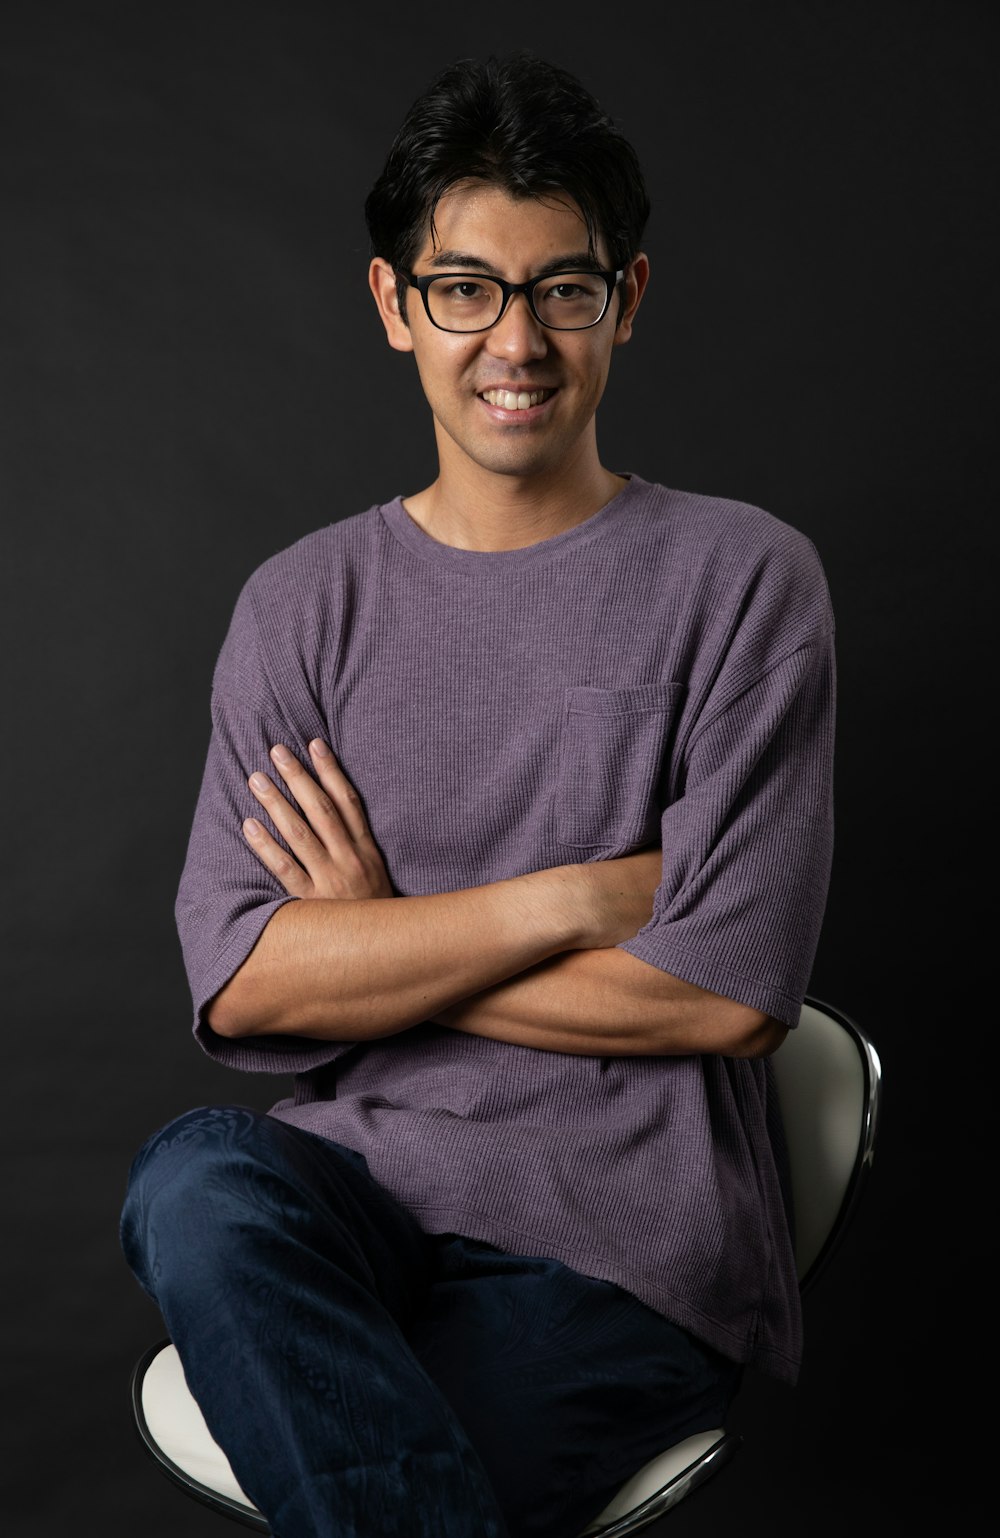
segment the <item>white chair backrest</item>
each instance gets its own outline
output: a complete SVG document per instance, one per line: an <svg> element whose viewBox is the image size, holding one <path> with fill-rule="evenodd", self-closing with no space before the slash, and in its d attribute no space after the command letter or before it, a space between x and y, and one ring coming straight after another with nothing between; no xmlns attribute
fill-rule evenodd
<svg viewBox="0 0 1000 1538"><path fill-rule="evenodd" d="M873 1096L872 1069L877 1070L877 1056L843 1024L812 1001L802 1007L800 1022L772 1058L789 1151L795 1227L795 1258L800 1283L816 1262L833 1231L872 1131Z"/></svg>

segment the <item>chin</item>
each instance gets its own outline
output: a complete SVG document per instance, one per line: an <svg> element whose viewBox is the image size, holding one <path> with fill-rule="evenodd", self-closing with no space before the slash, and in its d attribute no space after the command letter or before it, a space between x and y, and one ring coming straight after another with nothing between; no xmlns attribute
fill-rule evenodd
<svg viewBox="0 0 1000 1538"><path fill-rule="evenodd" d="M526 477L548 471L560 461L561 456L552 444L530 446L522 442L505 445L490 444L466 448L465 452L479 467L497 474Z"/></svg>

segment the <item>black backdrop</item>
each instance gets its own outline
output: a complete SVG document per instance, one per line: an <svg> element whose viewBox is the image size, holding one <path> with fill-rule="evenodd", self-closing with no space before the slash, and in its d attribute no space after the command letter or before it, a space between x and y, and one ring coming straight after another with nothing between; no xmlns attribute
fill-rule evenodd
<svg viewBox="0 0 1000 1538"><path fill-rule="evenodd" d="M165 1119L207 1099L270 1105L286 1084L227 1075L196 1050L171 908L207 740L210 672L239 587L257 563L304 532L427 482L433 472L431 428L410 361L389 352L367 293L363 200L403 109L446 60L525 45L579 73L636 142L650 181L652 282L632 345L617 355L599 432L604 461L680 487L758 502L809 533L824 558L838 615L841 688L836 872L811 990L852 1012L881 1048L887 1085L882 1139L867 1199L835 1267L806 1305L807 1356L797 1390L749 1381L733 1419L748 1441L733 1468L664 1524L677 1533L878 1531L906 1509L955 1514L973 1509L980 1455L960 1456L973 1382L984 1369L992 1220L984 1224L988 1019L978 874L990 821L984 656L988 555L994 245L989 178L996 36L985 3L742 3L708 0L630 7L336 6L308 0L99 4L6 0L0 6L0 356L6 701L4 1018L7 1064L4 1250L4 1531L47 1538L79 1531L207 1538L226 1526L176 1493L147 1463L129 1426L128 1369L161 1325L117 1252L117 1214L131 1153Z"/></svg>

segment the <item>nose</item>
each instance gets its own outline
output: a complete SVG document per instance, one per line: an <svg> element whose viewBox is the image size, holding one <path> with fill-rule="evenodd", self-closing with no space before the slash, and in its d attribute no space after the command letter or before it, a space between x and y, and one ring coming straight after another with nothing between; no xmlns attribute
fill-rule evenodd
<svg viewBox="0 0 1000 1538"><path fill-rule="evenodd" d="M487 334L486 348L492 355L511 363L537 359L545 355L548 346L545 330L535 318L524 294L516 294L511 297L505 310L500 319Z"/></svg>

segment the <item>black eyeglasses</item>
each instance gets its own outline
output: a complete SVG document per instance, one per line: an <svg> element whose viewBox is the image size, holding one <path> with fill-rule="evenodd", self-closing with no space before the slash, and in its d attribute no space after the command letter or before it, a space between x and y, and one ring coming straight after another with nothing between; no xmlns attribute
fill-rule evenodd
<svg viewBox="0 0 1000 1538"><path fill-rule="evenodd" d="M524 293L534 319L549 329L571 331L590 328L603 320L616 285L624 278L624 268L616 271L571 271L546 274L518 284L482 274L465 272L417 275L400 270L400 274L420 292L428 318L434 326L447 332L470 333L487 330L498 322L514 295Z"/></svg>

